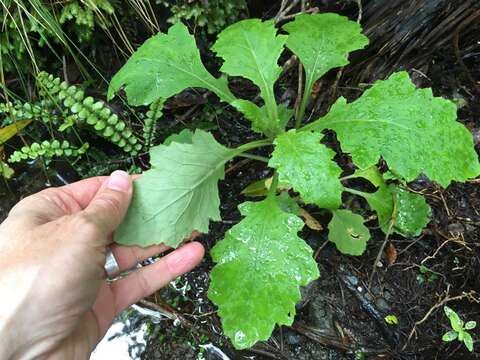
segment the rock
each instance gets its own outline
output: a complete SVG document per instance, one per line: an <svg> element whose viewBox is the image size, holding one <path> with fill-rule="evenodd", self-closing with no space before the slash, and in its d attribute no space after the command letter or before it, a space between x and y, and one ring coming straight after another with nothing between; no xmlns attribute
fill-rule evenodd
<svg viewBox="0 0 480 360"><path fill-rule="evenodd" d="M321 294L317 294L317 296L312 299L309 304L308 308L309 318L311 325L320 329L333 329L333 324L332 313L329 311L330 309L326 300Z"/></svg>

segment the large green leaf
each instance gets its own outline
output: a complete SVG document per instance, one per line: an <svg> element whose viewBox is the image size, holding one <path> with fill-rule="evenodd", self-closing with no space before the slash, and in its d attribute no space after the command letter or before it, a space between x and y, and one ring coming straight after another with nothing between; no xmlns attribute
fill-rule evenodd
<svg viewBox="0 0 480 360"><path fill-rule="evenodd" d="M288 23L282 27L289 33L286 45L299 58L304 67L306 76L303 103L303 109L310 95L313 86L316 81L330 69L348 64L347 56L349 52L363 48L368 44L368 38L361 34L361 27L357 22L351 21L347 18L333 13L324 13L315 15L305 14L296 16L294 21Z"/></svg>
<svg viewBox="0 0 480 360"><path fill-rule="evenodd" d="M282 134L275 139L275 148L269 162L269 166L276 168L279 174L279 181L291 184L294 189L299 192L306 203L313 203L323 208L338 208L341 203L341 196L343 187L339 179L342 170L332 159L336 153L319 142L324 135L318 133L306 132L295 132L295 130L291 130Z"/></svg>
<svg viewBox="0 0 480 360"><path fill-rule="evenodd" d="M183 129L178 133L174 133L169 136L164 140L163 145L167 145L167 146L174 142L186 144L190 144L192 143L193 133L190 129Z"/></svg>
<svg viewBox="0 0 480 360"><path fill-rule="evenodd" d="M333 13L324 13L315 15L305 14L296 16L294 21L290 22L282 27L289 33L286 43L287 47L299 58L304 67L306 75L306 84L313 83L326 73L330 69L348 64L348 53L365 47L368 43L368 38L361 34L362 29L359 23L350 20L346 17Z"/></svg>
<svg viewBox="0 0 480 360"><path fill-rule="evenodd" d="M312 249L296 235L303 226L303 221L294 215L283 211L279 206L276 198L269 197L261 202L247 202L241 205L240 209L245 218L227 232L225 239L216 244L211 252L213 260L217 263L211 274L211 283L208 296L218 307L223 326L224 333L230 337L236 348L240 349L249 347L259 340L268 340L275 325L292 325L295 313L295 305L301 298L299 287L307 284L319 276L318 267L312 256Z"/></svg>
<svg viewBox="0 0 480 360"><path fill-rule="evenodd" d="M228 149L216 142L212 135L201 130L197 130L192 137L192 144L173 142L168 146L162 145L151 148L151 160L152 168L144 173L141 178L135 181L133 200L125 219L115 234L115 242L125 245L138 245L145 246L162 243L175 247L194 230L201 232L208 232L209 219L220 220L217 182L224 177L224 164L235 154L234 150Z"/></svg>
<svg viewBox="0 0 480 360"><path fill-rule="evenodd" d="M364 224L364 220L362 216L353 213L349 210L333 210L333 216L328 226L329 231L328 238L331 241L335 244L338 250L344 254L359 256L365 251L367 242L370 238L370 233L368 229Z"/></svg>
<svg viewBox="0 0 480 360"><path fill-rule="evenodd" d="M218 35L218 39L212 48L224 61L220 71L232 76L241 76L250 80L260 88L261 95L265 102L265 107L255 109L253 103L244 100L236 105L239 110L244 111L248 114L249 119L253 121L264 122L263 116L267 115L270 122L269 131L277 131L281 126L274 94L274 84L283 69L277 63L278 59L284 48L286 36L282 35L276 35L276 31L273 21L267 21L263 22L259 19L248 19L236 23L228 27ZM265 127L259 125L258 128Z"/></svg>
<svg viewBox="0 0 480 360"><path fill-rule="evenodd" d="M472 135L462 124L456 121L456 104L444 99L433 97L431 89L416 89L406 72L392 74L386 81L378 81L357 100L348 104L342 97L334 104L330 112L324 117L305 128L318 130L331 129L335 131L344 151L351 154L356 165L364 169L376 164L382 156L392 171L408 181L413 180L423 173L443 186L447 186L452 180L463 181L480 175L480 165L474 147Z"/></svg>
<svg viewBox="0 0 480 360"><path fill-rule="evenodd" d="M127 62L112 79L108 91L108 99L111 99L120 88L124 87L130 105L147 105L160 98L166 99L190 87L199 87L209 89L220 97L223 101L230 102L235 99L229 90L226 78L214 78L205 68L201 61L194 37L190 35L186 26L179 22L171 27L167 34L159 33L146 41L130 58Z"/></svg>

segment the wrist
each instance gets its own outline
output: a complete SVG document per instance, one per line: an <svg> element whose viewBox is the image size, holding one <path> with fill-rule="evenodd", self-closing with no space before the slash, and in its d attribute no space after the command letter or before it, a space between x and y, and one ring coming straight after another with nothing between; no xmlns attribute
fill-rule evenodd
<svg viewBox="0 0 480 360"><path fill-rule="evenodd" d="M2 294L2 305L0 308L0 359L15 359L19 358L19 349L23 346L19 343L25 339L25 334L21 334L18 328L17 319L18 321L17 308L12 302L13 295L10 286L3 286L5 283L4 278L0 277L0 294Z"/></svg>
<svg viewBox="0 0 480 360"><path fill-rule="evenodd" d="M31 298L30 294L31 282L27 281L29 277L30 269L20 269L18 266L0 263L0 268L4 269L0 275L0 294L2 294L0 310L0 359L22 359L26 358L29 351L31 339L31 330L35 321L33 321L31 311Z"/></svg>

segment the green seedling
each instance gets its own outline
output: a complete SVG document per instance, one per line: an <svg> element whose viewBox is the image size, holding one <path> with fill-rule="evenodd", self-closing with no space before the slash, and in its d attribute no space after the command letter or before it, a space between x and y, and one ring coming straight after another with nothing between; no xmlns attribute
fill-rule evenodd
<svg viewBox="0 0 480 360"><path fill-rule="evenodd" d="M384 319L387 324L392 325L397 325L398 323L398 319L395 315L391 314L386 316L385 317Z"/></svg>
<svg viewBox="0 0 480 360"><path fill-rule="evenodd" d="M444 311L447 317L449 318L452 330L445 333L442 338L442 341L446 342L450 342L456 339L461 342L463 342L467 349L471 352L473 352L473 341L472 337L468 331L473 329L477 326L475 321L469 321L465 323L454 310L447 306L444 306Z"/></svg>
<svg viewBox="0 0 480 360"><path fill-rule="evenodd" d="M435 282L438 278L439 274L438 273L431 270L427 267L423 265L420 265L419 269L419 273L417 276L417 280L419 284L423 284L425 282L431 283Z"/></svg>
<svg viewBox="0 0 480 360"><path fill-rule="evenodd" d="M14 170L5 162L1 160L0 161L0 177L2 177L6 179L10 179L14 174Z"/></svg>

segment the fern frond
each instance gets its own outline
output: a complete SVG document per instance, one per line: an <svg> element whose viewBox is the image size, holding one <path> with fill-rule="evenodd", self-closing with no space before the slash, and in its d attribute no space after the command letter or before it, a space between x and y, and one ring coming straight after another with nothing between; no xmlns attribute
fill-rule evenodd
<svg viewBox="0 0 480 360"><path fill-rule="evenodd" d="M93 97L89 96L85 97L84 91L73 85L68 85L66 81L61 82L60 78L56 78L52 75L45 72L40 72L37 78L42 96L48 96L59 101L59 105L63 106L66 110L72 114L80 125L85 125L94 130L97 134L118 146L128 153L136 155L142 147L137 138L129 127L102 101L96 101Z"/></svg>
<svg viewBox="0 0 480 360"><path fill-rule="evenodd" d="M15 152L9 157L8 162L13 163L29 159L33 160L42 157L48 159L65 156L70 157L76 157L85 153L89 147L89 143L86 143L80 148L73 147L69 142L65 140L61 142L57 140L50 141L44 141L41 143L33 143L29 146L25 146Z"/></svg>
<svg viewBox="0 0 480 360"><path fill-rule="evenodd" d="M163 99L159 99L153 102L150 106L148 111L146 113L146 118L144 122L144 131L143 135L145 143L144 145L147 152L151 145L154 140L155 132L155 125L157 121L163 114L162 112L165 100Z"/></svg>

